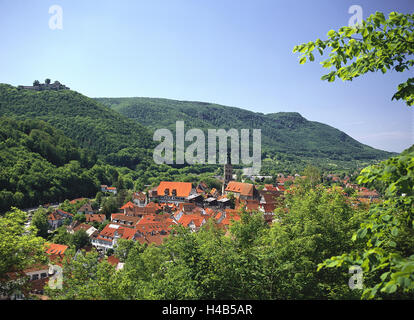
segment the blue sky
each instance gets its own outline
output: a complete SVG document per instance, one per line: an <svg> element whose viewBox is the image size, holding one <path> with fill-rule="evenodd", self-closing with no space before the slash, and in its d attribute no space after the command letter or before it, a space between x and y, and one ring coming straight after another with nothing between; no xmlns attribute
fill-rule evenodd
<svg viewBox="0 0 414 320"><path fill-rule="evenodd" d="M378 1L344 1L208 0L85 1L75 0L32 1L14 0L0 0L0 82L15 85L32 83L34 79L43 80L47 78L60 81L73 89L90 97L124 97L141 96L212 102L264 113L284 111L297 111L310 120L322 122L340 129L361 142L384 150L400 152L414 143L414 126L413 111L402 102L390 101L398 84L406 80L412 73L367 74L351 82L336 81L331 83L320 80L325 71L317 61L303 65L298 64L298 55L291 52L295 45L320 38L325 40L327 31L349 24L349 7L354 4L362 6L364 18L376 11L412 13L414 8L413 0ZM63 11L63 30L49 29L49 8L53 5L60 5Z"/></svg>

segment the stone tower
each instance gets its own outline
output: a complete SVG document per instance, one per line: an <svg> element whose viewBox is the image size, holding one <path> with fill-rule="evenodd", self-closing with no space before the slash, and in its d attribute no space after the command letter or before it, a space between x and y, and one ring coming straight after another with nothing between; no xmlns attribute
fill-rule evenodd
<svg viewBox="0 0 414 320"><path fill-rule="evenodd" d="M223 183L222 194L224 194L224 191L228 183L232 180L233 180L233 167L231 163L230 151L227 154L227 161L225 165L224 163L224 176Z"/></svg>

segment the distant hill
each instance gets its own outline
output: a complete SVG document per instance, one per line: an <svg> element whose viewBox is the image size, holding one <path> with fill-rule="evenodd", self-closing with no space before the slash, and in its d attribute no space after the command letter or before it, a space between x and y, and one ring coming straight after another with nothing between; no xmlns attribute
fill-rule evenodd
<svg viewBox="0 0 414 320"><path fill-rule="evenodd" d="M68 90L51 90L37 91L21 89L5 84L0 84L0 115L20 119L38 119L46 121L58 129L62 130L66 136L76 141L79 147L86 148L95 152L99 155L115 154L126 147L144 151L152 146L152 137L147 129L135 121L131 120L108 108L101 105L94 100L74 91Z"/></svg>
<svg viewBox="0 0 414 320"><path fill-rule="evenodd" d="M174 129L176 120L184 120L186 129L193 128L224 128L249 129L260 128L262 133L262 149L267 157L274 157L278 155L287 156L293 159L322 159L343 162L361 161L365 163L390 157L393 153L382 151L360 143L343 132L326 124L307 120L298 113L294 112L281 112L268 114L258 113L234 107L229 107L211 103L187 101L182 101L154 98L140 98L96 98L95 100L113 109L143 125L153 129L160 128L167 128Z"/></svg>

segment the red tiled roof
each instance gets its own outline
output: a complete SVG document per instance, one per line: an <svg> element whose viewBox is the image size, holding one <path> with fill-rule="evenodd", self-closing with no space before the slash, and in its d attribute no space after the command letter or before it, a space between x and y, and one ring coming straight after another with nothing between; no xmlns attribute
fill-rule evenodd
<svg viewBox="0 0 414 320"><path fill-rule="evenodd" d="M77 231L82 229L86 231L90 229L91 227L92 229L92 226L87 224L82 223L73 228L74 231Z"/></svg>
<svg viewBox="0 0 414 320"><path fill-rule="evenodd" d="M141 201L145 201L146 197L146 195L142 192L134 192L133 195L133 199L137 199Z"/></svg>
<svg viewBox="0 0 414 320"><path fill-rule="evenodd" d="M76 204L74 203L82 201L88 198L78 198L73 200L72 201L71 199L70 204Z"/></svg>
<svg viewBox="0 0 414 320"><path fill-rule="evenodd" d="M68 248L68 246L60 244L48 243L45 244L47 254L59 255L63 255L64 253Z"/></svg>
<svg viewBox="0 0 414 320"><path fill-rule="evenodd" d="M85 214L86 220L86 222L96 222L94 221L101 223L99 222L103 222L106 218L104 214Z"/></svg>
<svg viewBox="0 0 414 320"><path fill-rule="evenodd" d="M108 263L109 263L114 266L116 267L120 261L120 260L113 255L109 256L107 259Z"/></svg>
<svg viewBox="0 0 414 320"><path fill-rule="evenodd" d="M128 202L121 207L120 209L123 210L127 208L131 208L135 207L135 204L134 204L130 201Z"/></svg>
<svg viewBox="0 0 414 320"><path fill-rule="evenodd" d="M187 197L190 195L192 188L192 184L189 182L179 182L161 181L157 189L157 193L159 197L165 195L165 190L168 189L168 195L172 197L172 191L176 189L176 196L179 197Z"/></svg>
<svg viewBox="0 0 414 320"><path fill-rule="evenodd" d="M238 182L234 181L230 181L225 190L225 191L230 192L240 193L240 195L247 196L253 196L253 190L254 186L253 184Z"/></svg>
<svg viewBox="0 0 414 320"><path fill-rule="evenodd" d="M119 223L124 224L123 222L131 222L133 226L134 225L140 220L140 218L135 216L129 216L122 213L116 213L111 215L111 219L112 221L117 220L122 222Z"/></svg>
<svg viewBox="0 0 414 320"><path fill-rule="evenodd" d="M139 216L143 215L154 214L161 210L161 209L158 205L154 206L148 206L148 205L145 207L137 207L139 206L127 207L125 210L125 214L129 216Z"/></svg>
<svg viewBox="0 0 414 320"><path fill-rule="evenodd" d="M183 214L181 218L179 219L178 223L182 225L187 227L192 221L197 228L201 226L202 223L205 218L199 215L193 214Z"/></svg>
<svg viewBox="0 0 414 320"><path fill-rule="evenodd" d="M222 220L221 224L225 225L229 225L233 222L231 221L239 221L241 219L239 215L233 211L228 211L227 213L227 210L233 210L231 209L226 209L226 217Z"/></svg>
<svg viewBox="0 0 414 320"><path fill-rule="evenodd" d="M265 189L271 191L277 191L277 188L271 184L265 184Z"/></svg>

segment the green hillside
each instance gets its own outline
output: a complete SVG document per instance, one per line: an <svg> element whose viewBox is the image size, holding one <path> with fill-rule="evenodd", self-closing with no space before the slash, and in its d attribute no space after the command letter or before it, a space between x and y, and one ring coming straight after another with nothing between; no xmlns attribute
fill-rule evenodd
<svg viewBox="0 0 414 320"><path fill-rule="evenodd" d="M37 120L28 120L22 121L1 117L0 122L0 212L4 212L12 206L23 208L56 201L83 196L94 196L98 190L100 182L95 175L98 167L94 167L96 160L88 151L77 148L75 143L61 132L45 122Z"/></svg>
<svg viewBox="0 0 414 320"><path fill-rule="evenodd" d="M142 149L142 153L151 146L152 140L148 130L141 125L124 117L118 113L99 104L94 100L74 91L68 90L62 90L56 91L52 90L36 91L22 89L22 91L10 85L0 83L0 116L13 117L19 119L38 119L46 121L64 132L66 136L77 142L80 147L89 149L100 155L106 156L116 153L125 148L133 148L137 152Z"/></svg>
<svg viewBox="0 0 414 320"><path fill-rule="evenodd" d="M390 157L393 153L375 149L359 142L337 129L325 124L307 120L298 113L292 112L281 112L268 114L258 113L238 108L202 102L181 101L155 98L97 98L96 100L143 125L153 129L160 128L167 128L174 129L176 120L184 120L186 129L193 128L222 128L226 129L233 128L239 129L244 128L249 129L260 128L262 133L262 148L264 155L263 159L272 159L274 163L280 160L284 163L288 161L296 163L314 161L327 164L331 163L332 168L339 166L345 168L355 164L363 166L373 161Z"/></svg>

